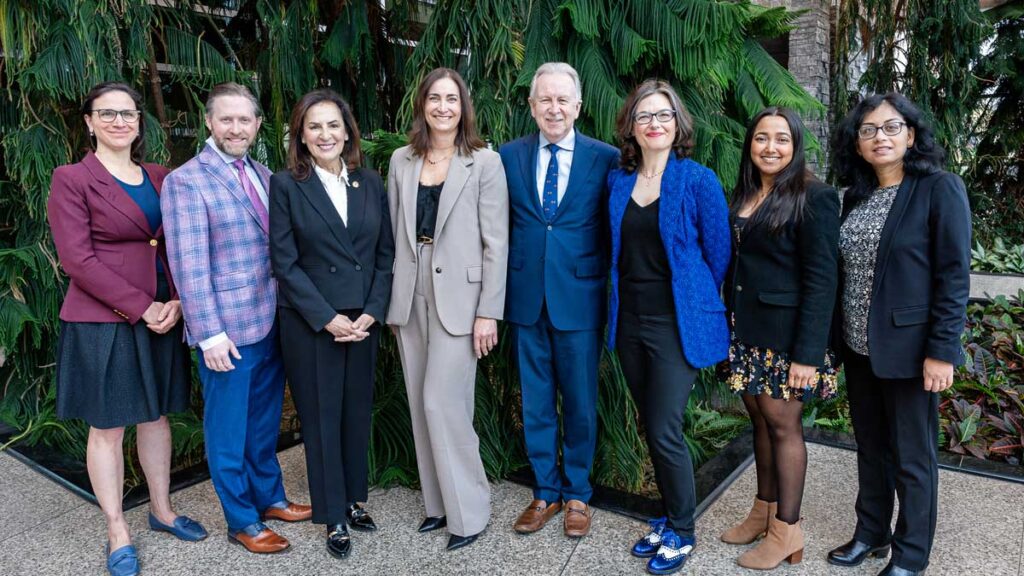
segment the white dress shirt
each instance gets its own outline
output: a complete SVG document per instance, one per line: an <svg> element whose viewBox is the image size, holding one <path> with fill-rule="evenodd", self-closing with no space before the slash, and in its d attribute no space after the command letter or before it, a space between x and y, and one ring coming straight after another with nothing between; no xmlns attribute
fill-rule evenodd
<svg viewBox="0 0 1024 576"><path fill-rule="evenodd" d="M342 169L340 175L335 175L329 171L314 164L314 170L324 187L328 196L346 227L348 224L347 218L348 214L348 200L347 196L348 178L347 169L342 162Z"/></svg>
<svg viewBox="0 0 1024 576"><path fill-rule="evenodd" d="M561 140L557 144L560 149L557 154L558 164L557 200L560 205L567 188L572 162L575 143L575 128ZM541 132L539 136L539 147L538 160L536 168L536 177L538 196L543 207L544 183L552 153L547 147L550 142Z"/></svg>

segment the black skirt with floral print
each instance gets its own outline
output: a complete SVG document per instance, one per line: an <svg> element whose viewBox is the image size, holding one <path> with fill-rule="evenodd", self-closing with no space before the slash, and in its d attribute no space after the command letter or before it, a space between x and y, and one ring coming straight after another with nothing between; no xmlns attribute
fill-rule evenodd
<svg viewBox="0 0 1024 576"><path fill-rule="evenodd" d="M729 363L730 371L727 382L733 393L756 395L767 393L773 398L787 400L795 399L804 402L816 398L827 399L835 396L837 389L837 362L831 350L827 350L823 365L817 371L817 377L813 385L807 389L792 388L787 385L790 362L789 355L766 348L751 346L737 340L733 331L729 353Z"/></svg>

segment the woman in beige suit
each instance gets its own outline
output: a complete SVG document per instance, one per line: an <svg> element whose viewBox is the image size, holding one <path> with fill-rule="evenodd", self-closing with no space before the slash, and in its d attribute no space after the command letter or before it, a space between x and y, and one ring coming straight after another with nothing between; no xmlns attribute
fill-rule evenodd
<svg viewBox="0 0 1024 576"><path fill-rule="evenodd" d="M394 151L389 167L388 190L396 249L392 297L386 323L396 329L407 389L426 516L418 531L425 532L448 526L448 551L473 543L484 529L490 514L489 487L479 452L479 440L473 428L474 392L477 362L497 345L497 321L503 317L508 241L508 198L504 171L498 154L487 149L476 132L473 108L464 80L453 69L439 68L428 73L417 89L410 145Z"/></svg>

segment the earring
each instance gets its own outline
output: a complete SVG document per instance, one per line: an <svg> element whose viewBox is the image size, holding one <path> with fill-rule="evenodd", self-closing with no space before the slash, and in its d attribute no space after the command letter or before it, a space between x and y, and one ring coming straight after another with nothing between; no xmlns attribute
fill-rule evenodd
<svg viewBox="0 0 1024 576"><path fill-rule="evenodd" d="M93 130L89 130L89 134L90 138L95 137Z"/></svg>

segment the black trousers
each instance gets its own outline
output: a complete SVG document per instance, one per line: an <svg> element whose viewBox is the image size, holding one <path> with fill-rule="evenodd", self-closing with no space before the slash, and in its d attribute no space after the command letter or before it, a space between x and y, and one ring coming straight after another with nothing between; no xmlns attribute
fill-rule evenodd
<svg viewBox="0 0 1024 576"><path fill-rule="evenodd" d="M936 523L938 483L938 394L924 391L922 377L906 379L886 379L875 377L867 357L846 349L845 354L846 378L851 415L857 444L858 475L859 489L856 503L857 525L854 538L867 544L880 545L891 541L894 564L907 570L920 571L926 568L934 538ZM890 531L895 497L899 498L899 512L894 533Z"/></svg>
<svg viewBox="0 0 1024 576"><path fill-rule="evenodd" d="M332 525L346 522L346 508L350 503L366 501L368 489L368 448L373 400L374 376L379 337L379 324L374 324L368 337L359 343L336 343L331 335L323 329L315 333L297 312L288 308L280 308L280 321L283 360L287 378L302 426L313 523ZM341 311L354 321L360 311Z"/></svg>
<svg viewBox="0 0 1024 576"><path fill-rule="evenodd" d="M616 345L623 373L640 414L640 419L646 430L646 438L669 526L682 536L693 536L696 501L693 466L683 432L687 402L698 372L685 360L674 315L636 315L624 310L620 315Z"/></svg>

